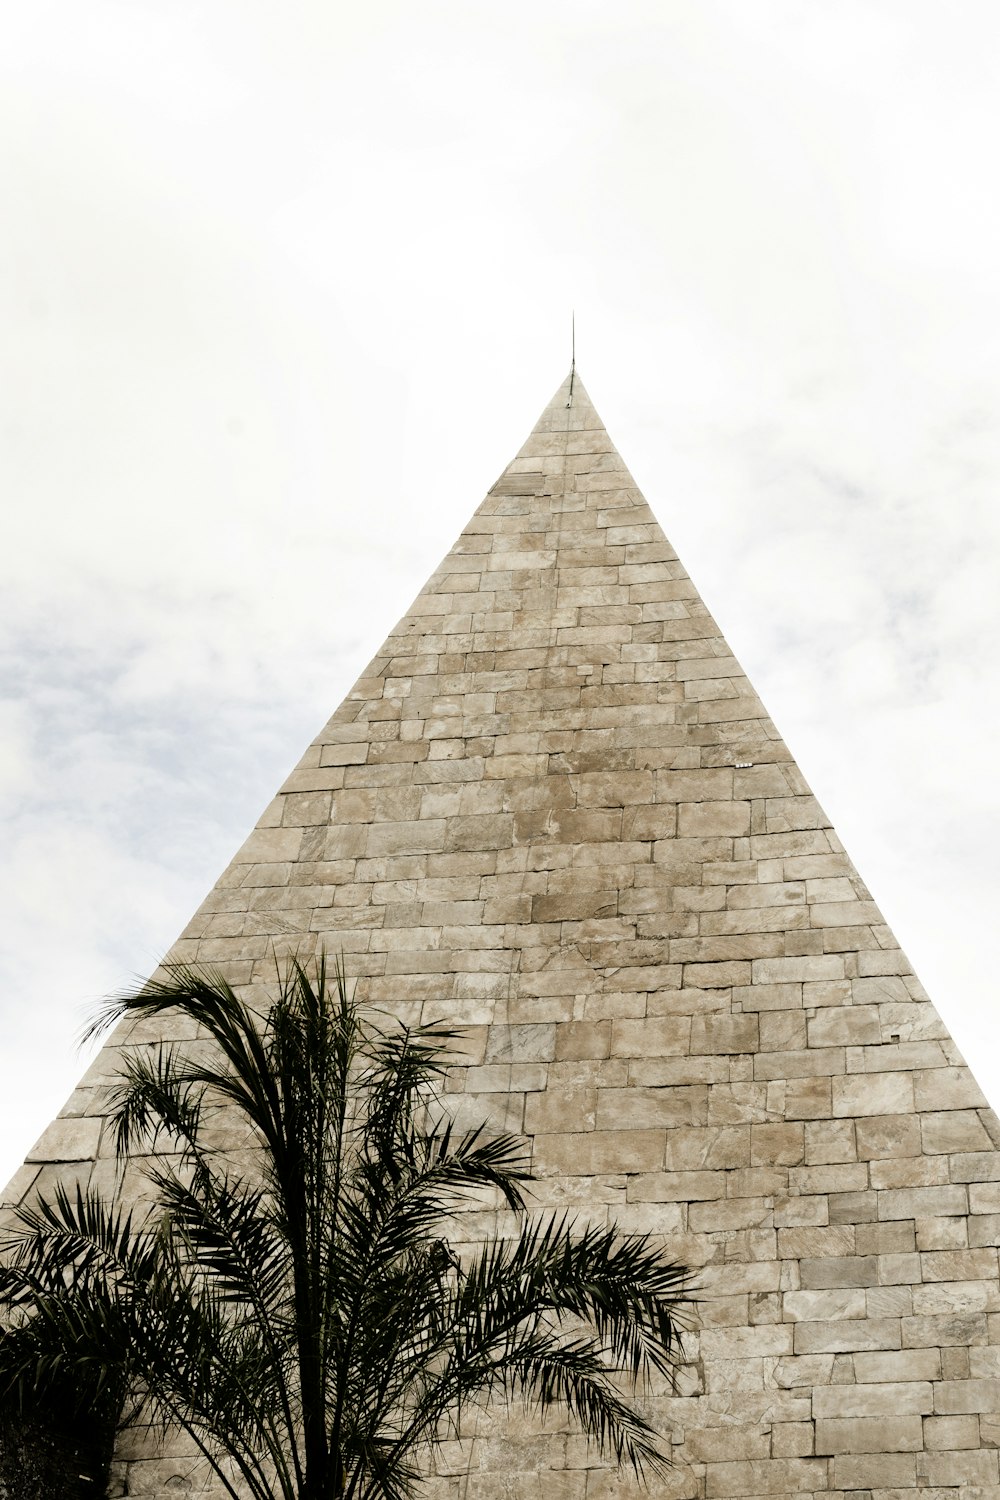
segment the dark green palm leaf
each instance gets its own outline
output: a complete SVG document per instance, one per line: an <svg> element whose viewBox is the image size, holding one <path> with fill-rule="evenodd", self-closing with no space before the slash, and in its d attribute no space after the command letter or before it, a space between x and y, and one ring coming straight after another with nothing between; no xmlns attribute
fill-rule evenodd
<svg viewBox="0 0 1000 1500"><path fill-rule="evenodd" d="M268 1003L253 1007L219 974L178 965L103 1008L90 1029L95 1035L116 1021L156 1023L178 1015L195 1043L148 1047L125 1035L123 1074L109 1110L120 1157L142 1153L153 1207L133 1214L95 1194L62 1189L19 1211L0 1252L0 1302L9 1322L0 1340L0 1410L66 1387L111 1398L192 1436L229 1495L282 1500L408 1500L419 1486L422 1459L467 1407L495 1395L545 1409L558 1404L614 1459L639 1471L666 1463L661 1441L622 1389L652 1374L669 1379L676 1364L687 1277L649 1238L547 1218L525 1223L524 1186L531 1178L522 1141L487 1128L459 1132L440 1110L441 1087L456 1034L450 1027L378 1025L350 995L342 972L320 956L314 968L292 960ZM499 1205L522 1220L520 1233L462 1260L448 1243L459 1209Z"/></svg>

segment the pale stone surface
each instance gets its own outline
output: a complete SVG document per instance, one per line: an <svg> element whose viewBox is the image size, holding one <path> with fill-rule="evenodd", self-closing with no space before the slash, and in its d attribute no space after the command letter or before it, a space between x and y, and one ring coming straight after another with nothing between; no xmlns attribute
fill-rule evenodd
<svg viewBox="0 0 1000 1500"><path fill-rule="evenodd" d="M745 1500L773 1496L1000 1500L1000 1152L1000 1128L809 789L614 449L579 380L563 386L418 599L300 762L170 955L223 965L236 985L267 985L275 952L340 953L362 996L412 1022L445 1019L466 1028L447 1087L457 1118L525 1130L532 1139L540 1204L658 1234L701 1271L701 1323L676 1397L649 1396L648 1410L672 1437L676 1470L649 1493L674 1500ZM447 1444L427 1493L436 1500L618 1500L639 1491L559 1421L540 1430L499 1410L483 1419L472 1442ZM156 1038L116 1035L12 1187L14 1197L82 1171L100 1151L101 1102L123 1046ZM171 1461L122 1448L120 1473L130 1492L164 1496L197 1479ZM469 1240L488 1228L489 1215L468 1215ZM106 1156L91 1176L107 1181Z"/></svg>

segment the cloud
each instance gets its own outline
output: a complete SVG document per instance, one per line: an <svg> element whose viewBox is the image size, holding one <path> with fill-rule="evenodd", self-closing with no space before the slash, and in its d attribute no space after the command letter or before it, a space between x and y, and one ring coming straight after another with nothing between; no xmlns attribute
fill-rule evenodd
<svg viewBox="0 0 1000 1500"><path fill-rule="evenodd" d="M948 13L921 0L806 6L782 0L602 4L515 0L500 13L446 1L357 7L175 4L164 14L101 0L86 8L45 0L15 17L0 58L0 194L11 209L0 257L0 457L8 495L0 560L0 776L4 1134L11 1167L72 1082L69 1042L79 1004L149 966L171 942L302 749L344 694L521 441L569 363L569 309L576 307L580 368L614 438L958 1037L1000 1099L987 935L995 920L997 575L1000 207L986 191L1000 119L993 74L1000 17L976 0Z"/></svg>

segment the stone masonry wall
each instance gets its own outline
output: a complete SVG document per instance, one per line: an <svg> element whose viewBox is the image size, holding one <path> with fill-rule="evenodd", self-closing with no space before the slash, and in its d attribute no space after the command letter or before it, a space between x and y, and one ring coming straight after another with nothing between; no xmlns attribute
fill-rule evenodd
<svg viewBox="0 0 1000 1500"><path fill-rule="evenodd" d="M647 1406L672 1436L677 1470L649 1493L680 1500L855 1496L857 1500L1000 1500L1000 1138L997 1121L576 380L571 406L566 383L427 586L296 769L172 951L172 958L222 965L239 985L268 984L277 952L340 952L362 996L413 1021L446 1019L467 1028L450 1084L457 1113L527 1133L539 1174L537 1202L665 1236L677 1256L700 1268L700 1321L679 1395L651 1392ZM606 1500L641 1492L560 1423L542 1430L497 1410L467 1443L446 1445L430 1493L437 1500ZM100 1088L136 1036L113 1038L18 1176L16 1194L70 1172L109 1177ZM197 1482L182 1458L148 1458L140 1445L120 1455L130 1494L158 1495ZM470 1238L491 1227L483 1214L469 1217Z"/></svg>

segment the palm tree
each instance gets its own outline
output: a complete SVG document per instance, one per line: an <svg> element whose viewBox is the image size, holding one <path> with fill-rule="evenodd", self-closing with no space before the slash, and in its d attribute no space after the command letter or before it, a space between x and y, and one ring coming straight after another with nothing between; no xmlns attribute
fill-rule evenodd
<svg viewBox="0 0 1000 1500"><path fill-rule="evenodd" d="M509 1134L455 1130L437 1101L452 1030L377 1026L320 957L314 970L293 961L272 1005L260 1014L218 974L178 966L104 1008L90 1030L98 1033L122 1017L157 1020L169 1012L195 1024L195 1044L130 1048L109 1110L119 1162L145 1152L150 1204L144 1209L67 1188L20 1210L6 1241L0 1296L9 1330L0 1340L0 1392L9 1408L48 1398L124 1401L123 1421L143 1420L186 1431L235 1500L404 1500L419 1486L420 1461L472 1405L498 1393L544 1410L561 1403L614 1460L639 1472L667 1464L659 1438L619 1385L674 1373L688 1275L645 1237L574 1226L561 1216L527 1220L522 1187L530 1178L523 1142ZM446 1237L460 1207L485 1201L511 1209L520 1232L457 1255Z"/></svg>

